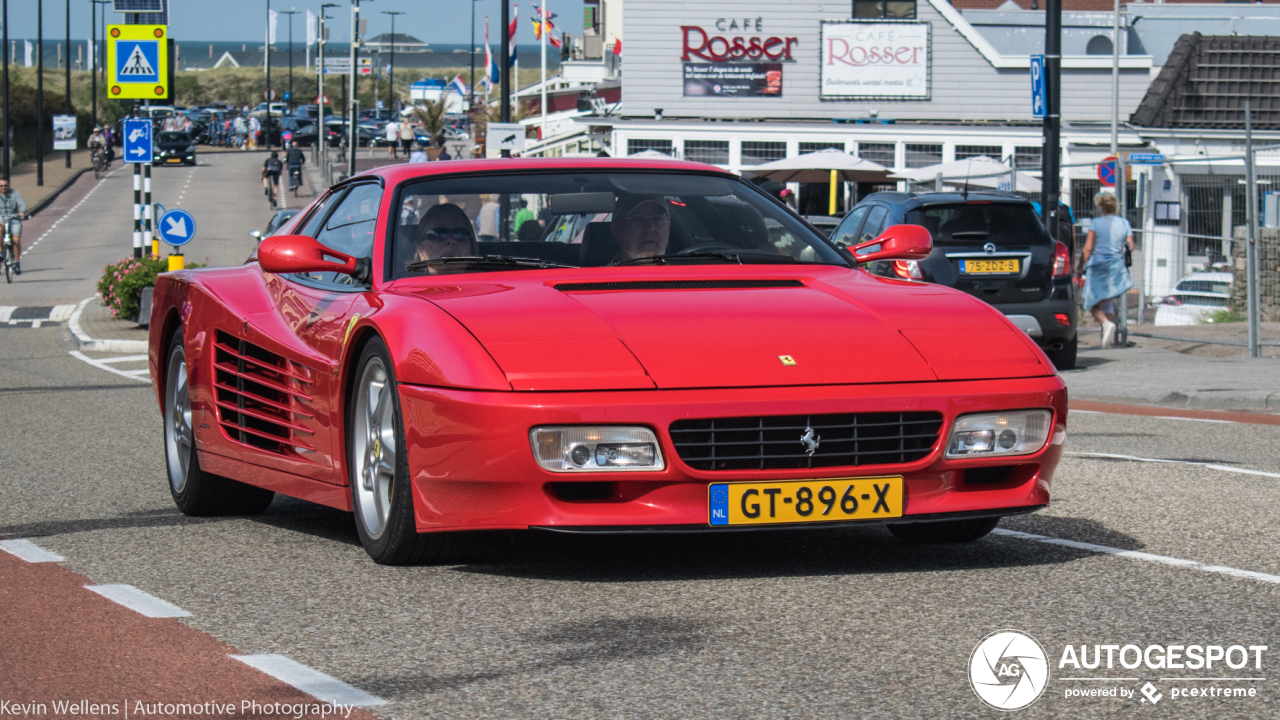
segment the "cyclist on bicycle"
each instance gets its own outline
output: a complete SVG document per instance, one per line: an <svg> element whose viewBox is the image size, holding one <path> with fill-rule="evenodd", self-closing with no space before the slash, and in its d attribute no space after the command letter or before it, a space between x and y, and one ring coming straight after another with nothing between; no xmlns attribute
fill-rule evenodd
<svg viewBox="0 0 1280 720"><path fill-rule="evenodd" d="M102 156L105 165L106 154L105 154L107 143L105 135L103 134L101 126L95 126L92 133L88 139L87 146L92 152L91 157L100 152L104 153Z"/></svg>
<svg viewBox="0 0 1280 720"><path fill-rule="evenodd" d="M289 174L291 188L300 187L302 183L302 167L305 163L305 153L295 145L290 147L286 156L286 162Z"/></svg>
<svg viewBox="0 0 1280 720"><path fill-rule="evenodd" d="M261 175L264 187L264 192L269 198L273 206L277 205L276 194L278 191L280 176L283 166L277 151L272 151L270 156L264 163Z"/></svg>
<svg viewBox="0 0 1280 720"><path fill-rule="evenodd" d="M20 194L16 189L11 189L8 180L0 178L0 218L7 218L13 247L12 255L15 273L21 275L20 261L21 251L20 241L22 229L21 220L26 218L27 207Z"/></svg>

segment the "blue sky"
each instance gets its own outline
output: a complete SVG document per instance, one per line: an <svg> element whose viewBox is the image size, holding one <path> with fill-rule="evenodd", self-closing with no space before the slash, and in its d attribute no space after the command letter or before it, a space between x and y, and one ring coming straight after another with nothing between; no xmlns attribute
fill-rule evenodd
<svg viewBox="0 0 1280 720"><path fill-rule="evenodd" d="M390 31L390 18L381 11L402 11L408 14L396 16L396 32L415 36L429 43L466 44L470 28L472 4L476 10L477 42L483 42L483 17L489 15L492 42L498 42L501 5L497 0L404 0L375 0L361 3L361 16L367 18L370 36ZM171 35L178 41L259 41L264 37L266 0L170 0ZM10 38L36 38L37 0L19 0L9 3ZM558 16L554 22L559 28L572 34L581 33L582 0L547 0L548 11ZM65 37L65 0L44 0L44 28L47 43ZM71 35L73 39L89 38L90 0L71 0ZM303 19L308 8L317 14L321 0L308 4L290 4L288 0L274 0L273 10L299 10L294 19L294 41L304 38ZM340 7L329 9L332 38L345 40L349 32L350 2L339 2ZM530 4L524 3L520 10L519 40L524 44L533 44ZM108 4L107 23L111 24L124 17L111 12ZM287 17L281 17L280 33L284 36Z"/></svg>

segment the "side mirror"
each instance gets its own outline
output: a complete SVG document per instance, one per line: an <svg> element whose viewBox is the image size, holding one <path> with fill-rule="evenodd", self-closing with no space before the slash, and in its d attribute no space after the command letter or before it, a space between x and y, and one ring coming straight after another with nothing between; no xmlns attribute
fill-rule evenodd
<svg viewBox="0 0 1280 720"><path fill-rule="evenodd" d="M848 249L858 263L864 263L883 260L921 260L927 258L933 248L931 235L926 228L916 225L899 224L889 227L877 238L856 245Z"/></svg>
<svg viewBox="0 0 1280 720"><path fill-rule="evenodd" d="M258 263L264 271L280 274L320 272L334 272L350 275L359 282L367 283L371 276L370 259L353 257L324 246L311 237L299 235L281 235L266 238L260 243L257 253Z"/></svg>

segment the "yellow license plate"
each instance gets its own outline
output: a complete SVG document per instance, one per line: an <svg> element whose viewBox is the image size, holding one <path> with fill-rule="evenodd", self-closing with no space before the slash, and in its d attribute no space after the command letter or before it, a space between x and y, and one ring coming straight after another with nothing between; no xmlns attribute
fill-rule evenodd
<svg viewBox="0 0 1280 720"><path fill-rule="evenodd" d="M849 478L771 482L743 482L710 484L708 492L709 510L708 523L713 526L830 522L902 517L903 512L904 482L901 476L886 477Z"/></svg>
<svg viewBox="0 0 1280 720"><path fill-rule="evenodd" d="M960 260L960 270L962 274L1010 274L1020 272L1020 259L999 259L997 260Z"/></svg>
<svg viewBox="0 0 1280 720"><path fill-rule="evenodd" d="M183 162L183 160L179 158L171 158L167 160L167 162L172 163L179 163Z"/></svg>

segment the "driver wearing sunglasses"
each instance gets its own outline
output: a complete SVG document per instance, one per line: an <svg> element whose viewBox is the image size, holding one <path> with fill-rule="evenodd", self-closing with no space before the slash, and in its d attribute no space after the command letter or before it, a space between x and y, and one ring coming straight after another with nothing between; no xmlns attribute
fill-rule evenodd
<svg viewBox="0 0 1280 720"><path fill-rule="evenodd" d="M417 245L415 255L411 262L438 259L449 257L474 256L478 254L474 232L470 220L462 209L454 204L437 204L429 209L418 223ZM466 264L427 267L427 272L431 274L447 274L466 270Z"/></svg>

